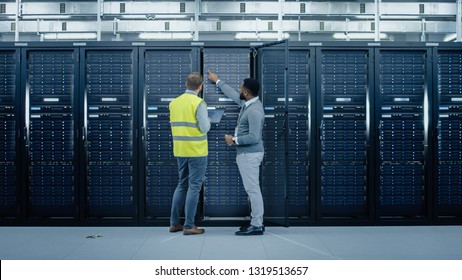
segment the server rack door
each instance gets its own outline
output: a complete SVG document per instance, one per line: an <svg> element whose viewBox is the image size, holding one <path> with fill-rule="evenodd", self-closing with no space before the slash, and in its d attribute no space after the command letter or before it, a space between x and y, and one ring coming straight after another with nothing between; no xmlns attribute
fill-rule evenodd
<svg viewBox="0 0 462 280"><path fill-rule="evenodd" d="M285 87L285 74L286 56L284 49L277 49L268 47L259 50L260 63L261 99L265 112L265 122L263 132L263 138L265 149L265 155L262 164L262 180L261 184L265 210L265 218L270 220L277 219L285 219L286 215L286 176L288 176L286 165L286 140L287 142L286 115L287 109Z"/></svg>
<svg viewBox="0 0 462 280"><path fill-rule="evenodd" d="M18 149L19 135L15 132L20 130L19 112L20 106L18 106L20 97L19 92L19 77L20 72L19 57L19 50L9 49L1 49L0 55L0 141L0 219L9 218L15 218L19 217L19 192L18 159Z"/></svg>
<svg viewBox="0 0 462 280"><path fill-rule="evenodd" d="M236 156L235 147L231 147L227 146L224 140L224 134L234 134L238 116L240 109L232 100L228 98L213 84L207 80L203 93L204 99L209 107L226 109L220 124L212 124L212 127L208 134L209 150L208 165L204 195L204 218L234 217L241 218L249 215L249 206L247 194L245 193L236 163ZM250 77L250 50L241 48L207 48L203 50L203 63L204 75L206 75L206 71L211 70L216 72L222 80L238 91L244 79Z"/></svg>
<svg viewBox="0 0 462 280"><path fill-rule="evenodd" d="M287 163L289 171L288 200L288 216L291 218L311 218L313 214L310 209L312 209L311 200L313 189L311 174L313 152L312 130L312 114L313 102L312 89L314 85L311 80L311 68L314 64L311 56L312 50L289 50L288 79L288 117L289 121L288 130L288 161Z"/></svg>
<svg viewBox="0 0 462 280"><path fill-rule="evenodd" d="M32 218L62 217L69 218L77 218L78 176L78 157L75 132L78 112L78 103L75 98L78 87L78 52L74 49L28 49L23 51L23 68L26 72L24 105L25 109L26 140L27 196L28 200L27 217Z"/></svg>
<svg viewBox="0 0 462 280"><path fill-rule="evenodd" d="M425 182L426 178L425 167L427 160L425 155L428 142L428 114L429 110L428 95L428 81L427 50L398 50L376 49L376 56L377 99L376 108L376 124L378 128L377 183L376 181L378 202L377 213L378 217L394 216L399 217L417 217L425 215Z"/></svg>
<svg viewBox="0 0 462 280"><path fill-rule="evenodd" d="M369 166L368 161L368 149L370 110L370 73L369 49L360 50L318 49L317 58L318 101L320 138L319 152L320 166L319 187L320 198L318 209L320 218L328 217L351 218L367 218L367 189L368 185L367 174Z"/></svg>
<svg viewBox="0 0 462 280"><path fill-rule="evenodd" d="M137 192L136 161L135 131L134 126L136 122L134 111L134 93L136 89L135 77L137 77L137 49L89 49L81 49L82 77L83 87L84 121L85 173L85 217L90 218L116 218L132 220L137 216L136 199Z"/></svg>
<svg viewBox="0 0 462 280"><path fill-rule="evenodd" d="M143 164L145 175L145 207L144 214L147 219L162 218L168 218L170 214L171 203L174 191L178 183L178 171L177 162L173 155L173 148L169 116L169 102L186 91L185 81L187 76L193 71L193 61L197 60L197 53L190 49L144 49L141 54L144 60L143 71L144 82L143 99L143 143L145 159Z"/></svg>
<svg viewBox="0 0 462 280"><path fill-rule="evenodd" d="M436 83L437 100L435 108L437 128L437 144L434 157L436 166L435 189L436 202L435 209L436 215L440 217L462 216L462 107L462 50L450 50L438 49L435 60L436 74Z"/></svg>
<svg viewBox="0 0 462 280"><path fill-rule="evenodd" d="M311 123L312 119L310 114L312 104L310 70L311 61L310 56L310 50L290 49L287 58L284 48L271 46L259 48L258 63L259 77L262 84L261 99L264 105L266 117L264 134L265 152L265 157L262 168L262 184L265 206L265 216L269 218L274 217L281 218L288 217L293 221L311 217L311 207L310 198L313 191L310 175L311 169ZM285 93L285 68L287 64L288 70L288 78L287 97Z"/></svg>

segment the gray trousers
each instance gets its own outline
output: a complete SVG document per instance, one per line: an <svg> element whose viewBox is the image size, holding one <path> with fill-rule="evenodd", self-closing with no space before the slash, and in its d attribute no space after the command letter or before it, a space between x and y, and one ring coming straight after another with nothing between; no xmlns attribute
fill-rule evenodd
<svg viewBox="0 0 462 280"><path fill-rule="evenodd" d="M241 177L243 181L244 188L248 195L250 200L251 208L251 225L256 226L263 226L264 205L259 182L259 177L260 165L263 159L264 153L262 152L257 152L255 153L239 153L236 158L236 160L240 173Z"/></svg>
<svg viewBox="0 0 462 280"><path fill-rule="evenodd" d="M171 226L176 226L180 224L180 217L184 208L185 218L184 228L189 229L195 227L195 217L198 204L199 195L204 181L207 167L207 156L202 157L177 157L179 177L179 181L174 193L172 200L170 223Z"/></svg>

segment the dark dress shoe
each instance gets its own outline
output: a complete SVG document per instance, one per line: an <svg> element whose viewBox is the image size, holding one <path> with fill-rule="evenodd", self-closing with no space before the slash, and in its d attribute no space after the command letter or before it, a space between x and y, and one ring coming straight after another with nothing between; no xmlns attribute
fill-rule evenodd
<svg viewBox="0 0 462 280"><path fill-rule="evenodd" d="M184 228L183 231L183 235L191 235L202 234L206 231L204 229L200 229L196 227L192 227L194 228L188 228L190 229Z"/></svg>
<svg viewBox="0 0 462 280"><path fill-rule="evenodd" d="M169 231L169 232L174 233L174 232L183 231L183 225L180 224L175 226L170 226Z"/></svg>
<svg viewBox="0 0 462 280"><path fill-rule="evenodd" d="M263 235L264 229L263 231L263 226L259 227L253 226L252 225L243 230L242 230L235 232L235 234L240 236L257 235Z"/></svg>
<svg viewBox="0 0 462 280"><path fill-rule="evenodd" d="M241 226L239 229L239 231L247 231L248 228L252 226L253 225L249 225L245 226ZM265 232L265 226L264 225L262 226L263 232Z"/></svg>

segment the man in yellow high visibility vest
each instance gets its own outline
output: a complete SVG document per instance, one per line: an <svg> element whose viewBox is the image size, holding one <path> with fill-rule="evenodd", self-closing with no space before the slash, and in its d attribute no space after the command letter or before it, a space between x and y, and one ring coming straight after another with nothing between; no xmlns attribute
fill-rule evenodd
<svg viewBox="0 0 462 280"><path fill-rule="evenodd" d="M210 129L210 120L208 117L207 106L203 99L198 96L203 87L203 78L199 73L195 72L189 74L186 80L186 86L187 90L183 94L171 101L169 105L170 115L170 123L172 131L173 145L174 156L177 158L179 178L178 184L173 195L169 231L174 232L183 231L184 235L202 234L205 230L196 227L194 221L197 208L200 190L205 179L208 151L207 133ZM185 220L184 226L180 222L180 216L184 206Z"/></svg>

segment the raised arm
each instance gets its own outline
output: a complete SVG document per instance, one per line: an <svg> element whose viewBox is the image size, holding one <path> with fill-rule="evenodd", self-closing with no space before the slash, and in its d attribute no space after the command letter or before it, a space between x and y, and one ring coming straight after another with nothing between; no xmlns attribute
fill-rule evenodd
<svg viewBox="0 0 462 280"><path fill-rule="evenodd" d="M235 90L230 86L221 80L215 72L208 70L208 78L220 88L225 95L231 99L240 106L242 106L245 101L240 99L240 93Z"/></svg>

